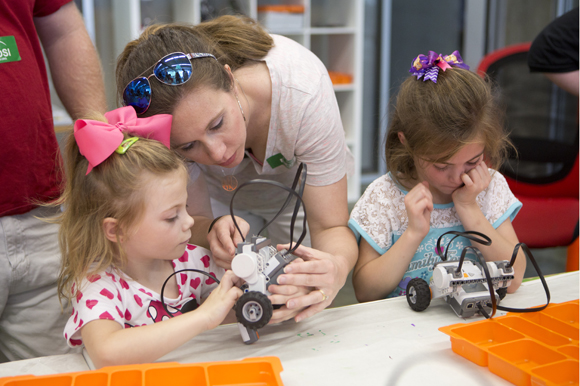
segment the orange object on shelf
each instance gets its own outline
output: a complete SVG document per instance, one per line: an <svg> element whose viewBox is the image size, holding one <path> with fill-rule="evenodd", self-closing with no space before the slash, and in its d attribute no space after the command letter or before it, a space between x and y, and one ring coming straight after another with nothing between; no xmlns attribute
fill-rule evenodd
<svg viewBox="0 0 580 386"><path fill-rule="evenodd" d="M248 358L238 361L211 362L190 364L170 363L157 363L107 367L97 370L41 376L27 375L23 376L0 378L0 386L74 386L144 386L168 384L173 385L205 386L214 385L255 385L274 386L283 385L280 376L283 367L278 357L264 357Z"/></svg>
<svg viewBox="0 0 580 386"><path fill-rule="evenodd" d="M328 71L331 81L334 85L343 84L351 84L353 80L353 76L349 74L340 72L332 71Z"/></svg>
<svg viewBox="0 0 580 386"><path fill-rule="evenodd" d="M305 9L306 8L302 5L286 5L280 4L282 5L268 5L258 6L257 8L258 12L275 12L296 13L304 13Z"/></svg>
<svg viewBox="0 0 580 386"><path fill-rule="evenodd" d="M487 366L491 372L518 386L541 385L549 386L565 384L578 385L579 379L579 300L562 303L552 303L542 311L526 313L509 313L500 317L469 323L460 323L439 328L439 330L450 336L452 351L481 366Z"/></svg>

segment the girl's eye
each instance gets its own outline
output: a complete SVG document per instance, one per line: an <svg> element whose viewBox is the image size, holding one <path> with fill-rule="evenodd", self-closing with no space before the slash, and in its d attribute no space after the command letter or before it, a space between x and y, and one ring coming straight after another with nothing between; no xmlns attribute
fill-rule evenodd
<svg viewBox="0 0 580 386"><path fill-rule="evenodd" d="M223 125L224 119L223 115L219 120L214 126L210 128L210 131L214 131L220 129Z"/></svg>
<svg viewBox="0 0 580 386"><path fill-rule="evenodd" d="M167 222L171 223L176 221L178 217L177 214L176 216L166 219Z"/></svg>
<svg viewBox="0 0 580 386"><path fill-rule="evenodd" d="M433 167L434 165L435 169L440 170L438 171L443 171L447 169L449 165L439 166L434 164Z"/></svg>

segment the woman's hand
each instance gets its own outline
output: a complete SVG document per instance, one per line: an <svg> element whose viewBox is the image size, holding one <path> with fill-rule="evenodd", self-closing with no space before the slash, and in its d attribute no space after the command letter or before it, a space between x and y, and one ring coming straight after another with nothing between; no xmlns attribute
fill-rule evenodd
<svg viewBox="0 0 580 386"><path fill-rule="evenodd" d="M204 313L207 330L217 327L225 318L233 307L235 303L243 293L236 285L240 280L236 277L232 271L226 271L221 280L219 285L214 289L208 297L195 312Z"/></svg>
<svg viewBox="0 0 580 386"><path fill-rule="evenodd" d="M272 293L272 294L269 298L273 305L283 305L279 308L274 310L273 315L269 323L270 324L278 323L294 317L299 313L301 309L289 309L286 305L290 299L309 294L312 289L306 287L290 285L277 285L273 284L268 287L268 291ZM291 264L305 262L300 258L296 258Z"/></svg>
<svg viewBox="0 0 580 386"><path fill-rule="evenodd" d="M487 188L491 180L491 176L487 166L483 160L477 166L466 173L462 174L461 178L464 184L464 185L453 192L452 197L455 206L467 206L476 204L476 198L481 192Z"/></svg>
<svg viewBox="0 0 580 386"><path fill-rule="evenodd" d="M412 188L405 197L404 201L409 221L407 231L411 232L422 240L428 233L430 229L430 217L433 210L433 198L429 188L428 182L424 181Z"/></svg>
<svg viewBox="0 0 580 386"><path fill-rule="evenodd" d="M298 295L289 299L286 303L287 310L297 312L301 312L295 317L295 321L298 322L315 314L328 306L336 296L338 292L344 285L348 272L348 268L340 266L338 261L343 259L337 259L331 254L307 247L300 246L292 253L303 260L295 262L286 266L284 270L285 274L278 276L278 283L282 285L290 285L302 287L300 290L303 295ZM289 248L289 244L285 245L278 245L278 250ZM292 317L292 312L285 314L288 318Z"/></svg>
<svg viewBox="0 0 580 386"><path fill-rule="evenodd" d="M243 242L242 237L235 226L233 221L230 215L225 215L218 219L214 224L207 237L212 252L212 256L217 265L226 269L231 269L231 262L235 255L237 244ZM246 221L235 215L236 222L245 238L250 229L250 226Z"/></svg>

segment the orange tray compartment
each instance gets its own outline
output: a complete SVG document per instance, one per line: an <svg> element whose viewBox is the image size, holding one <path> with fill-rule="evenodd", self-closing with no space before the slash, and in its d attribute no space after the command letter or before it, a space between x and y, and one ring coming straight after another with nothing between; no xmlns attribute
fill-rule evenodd
<svg viewBox="0 0 580 386"><path fill-rule="evenodd" d="M533 386L579 385L579 301L575 300L565 303L553 303L542 311L529 313L509 313L500 317L469 323L459 323L439 328L439 330L450 336L452 351L481 366L487 366L491 372L518 386Z"/></svg>
<svg viewBox="0 0 580 386"><path fill-rule="evenodd" d="M254 358L248 358L238 361L211 362L190 364L168 363L157 363L107 367L97 370L42 376L25 375L21 376L0 378L0 386L154 386L166 384L189 386L274 386L283 385L280 375L282 367L279 357L258 357Z"/></svg>

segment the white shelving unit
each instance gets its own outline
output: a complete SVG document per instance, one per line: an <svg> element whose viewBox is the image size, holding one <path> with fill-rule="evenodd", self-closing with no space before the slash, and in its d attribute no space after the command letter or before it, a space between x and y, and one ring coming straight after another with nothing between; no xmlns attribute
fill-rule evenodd
<svg viewBox="0 0 580 386"><path fill-rule="evenodd" d="M258 7L268 5L296 5L304 7L302 28L265 28L271 33L284 35L300 43L316 54L330 71L349 74L352 78L352 83L335 85L335 91L341 113L347 144L354 156L355 162L354 172L348 176L348 198L350 202L356 201L360 195L362 132L362 75L364 0L281 0L277 1L257 0L238 0L238 4L244 14L258 20ZM111 0L112 39L109 43L113 52L103 56L102 48L97 45L102 57L117 57L128 42L138 37L143 28L144 20L160 20L182 22L197 24L202 20L202 0ZM87 20L87 15L96 15L93 0L81 0L87 26L95 26L98 30L100 24L91 19ZM104 63L107 88L111 83L111 76L114 80L114 69ZM147 15L147 10L153 8L162 9L159 14ZM88 30L91 36L97 36L96 32ZM214 4L219 7L217 0Z"/></svg>
<svg viewBox="0 0 580 386"><path fill-rule="evenodd" d="M349 202L355 202L360 196L362 134L362 72L364 5L364 0L303 0L294 1L289 0L277 2L283 4L304 6L303 25L301 29L292 30L272 28L267 28L270 33L281 34L293 39L308 48L320 58L328 70L352 75L352 84L336 84L334 88L339 106L347 144L354 157L355 167L352 175L348 175L348 196ZM258 1L258 6L262 5L263 1ZM269 4L273 2L263 2Z"/></svg>

